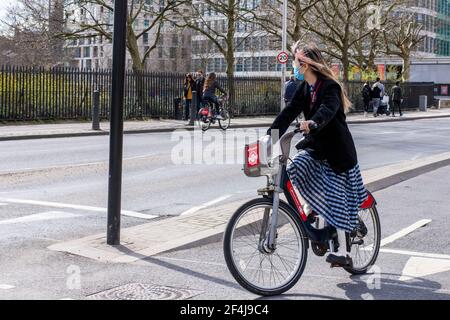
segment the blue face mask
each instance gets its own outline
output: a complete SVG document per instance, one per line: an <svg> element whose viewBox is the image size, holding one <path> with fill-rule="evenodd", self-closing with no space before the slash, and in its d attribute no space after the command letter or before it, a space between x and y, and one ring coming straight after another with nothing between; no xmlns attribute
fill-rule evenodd
<svg viewBox="0 0 450 320"><path fill-rule="evenodd" d="M304 74L300 73L300 68L296 67L294 67L294 76L297 80L302 81L304 80Z"/></svg>

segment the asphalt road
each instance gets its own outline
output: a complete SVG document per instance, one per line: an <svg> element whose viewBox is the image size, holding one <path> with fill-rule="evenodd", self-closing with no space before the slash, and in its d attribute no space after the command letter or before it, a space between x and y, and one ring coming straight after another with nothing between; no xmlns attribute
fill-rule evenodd
<svg viewBox="0 0 450 320"><path fill-rule="evenodd" d="M107 193L108 137L87 137L0 142L0 265L0 298L82 298L90 294L130 282L151 283L198 290L199 294L194 297L199 299L258 298L241 289L227 272L223 262L220 243L161 255L135 265L107 265L76 257L48 251L46 247L58 241L74 239L106 231L106 220L102 210L106 207ZM177 215L196 206L215 200L221 202L254 197L256 188L265 183L263 178L248 179L242 174L240 161L242 149L235 151L231 145L224 146L227 153L234 152L235 164L174 164L173 150L179 143L176 136L166 133L125 135L123 194L123 208L137 213L160 216ZM450 254L448 238L449 223L447 209L450 192L450 168L443 168L376 193L382 215L383 236L386 237L424 218L433 220L428 226L396 241L385 248L423 253ZM386 299L404 298L419 299L450 299L449 272L437 272L408 282L398 280L408 262L413 268L423 256L413 257L407 254L383 252L379 259L382 272L382 289L368 290L363 278L350 277L343 271L330 270L324 262L311 254L305 275L296 287L285 298L299 299L303 298ZM450 151L450 119L432 119L405 122L352 125L351 129L356 143L362 170ZM81 290L68 290L68 268L73 265L79 267L83 276ZM144 219L126 216L122 218L123 227L148 222ZM247 134L256 134L250 129L235 132L236 140ZM218 137L220 131L210 130L203 138ZM80 208L75 205L89 206Z"/></svg>

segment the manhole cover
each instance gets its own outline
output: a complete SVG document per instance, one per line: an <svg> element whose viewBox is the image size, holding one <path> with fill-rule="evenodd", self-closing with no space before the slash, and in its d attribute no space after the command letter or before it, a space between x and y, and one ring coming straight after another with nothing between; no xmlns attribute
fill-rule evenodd
<svg viewBox="0 0 450 320"><path fill-rule="evenodd" d="M87 299L104 300L184 300L198 295L202 293L202 291L170 287L157 285L135 283L131 283L110 289L88 296Z"/></svg>

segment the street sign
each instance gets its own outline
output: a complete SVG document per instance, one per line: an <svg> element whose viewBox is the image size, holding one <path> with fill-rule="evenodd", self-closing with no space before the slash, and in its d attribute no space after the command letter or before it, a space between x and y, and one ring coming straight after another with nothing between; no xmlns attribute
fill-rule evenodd
<svg viewBox="0 0 450 320"><path fill-rule="evenodd" d="M283 51L284 52L280 52L277 57L277 61L282 64L286 64L288 61L289 57L288 53Z"/></svg>

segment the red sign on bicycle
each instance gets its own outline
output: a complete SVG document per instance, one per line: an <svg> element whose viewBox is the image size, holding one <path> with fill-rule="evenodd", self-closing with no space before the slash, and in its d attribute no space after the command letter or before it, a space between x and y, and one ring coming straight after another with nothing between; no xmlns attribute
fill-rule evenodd
<svg viewBox="0 0 450 320"><path fill-rule="evenodd" d="M286 64L287 63L289 58L289 54L286 52L280 52L277 57L277 61L282 64Z"/></svg>

